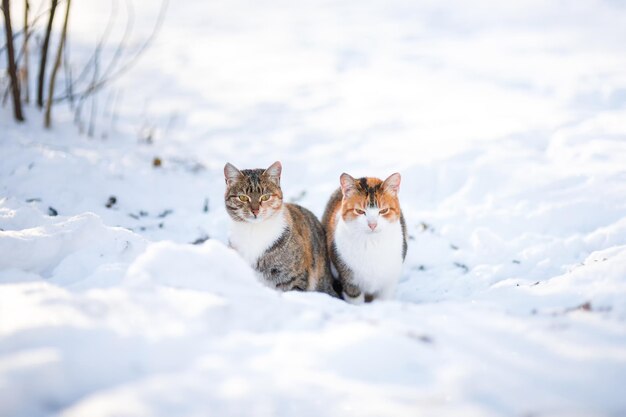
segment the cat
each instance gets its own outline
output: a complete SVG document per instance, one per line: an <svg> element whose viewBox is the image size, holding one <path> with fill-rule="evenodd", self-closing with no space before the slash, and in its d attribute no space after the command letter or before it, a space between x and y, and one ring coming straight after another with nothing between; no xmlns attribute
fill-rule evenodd
<svg viewBox="0 0 626 417"><path fill-rule="evenodd" d="M239 170L229 162L224 166L224 173L226 182L225 203L226 209L232 220L231 227L230 245L257 271L262 282L271 287L280 290L320 291L338 297L333 288L333 281L325 241L325 233L321 224L314 214L299 205L283 202L283 195L280 185L282 166L278 161L266 169L249 169Z"/></svg>
<svg viewBox="0 0 626 417"><path fill-rule="evenodd" d="M322 220L326 233L327 245L332 271L336 275L341 287L340 292L345 300L354 304L358 304L376 299L388 299L393 298L407 251L407 234L405 220L400 207L398 195L401 178L400 173L394 173L384 181L377 178L368 177L356 179L344 172L340 177L341 187L333 193L326 207Z"/></svg>

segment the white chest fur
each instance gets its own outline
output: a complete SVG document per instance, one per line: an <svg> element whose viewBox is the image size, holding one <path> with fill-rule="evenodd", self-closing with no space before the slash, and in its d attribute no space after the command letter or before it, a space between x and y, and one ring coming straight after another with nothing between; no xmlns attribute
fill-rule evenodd
<svg viewBox="0 0 626 417"><path fill-rule="evenodd" d="M335 244L340 257L354 273L353 283L366 293L376 294L381 298L391 298L401 274L403 261L402 256L403 238L401 225L399 221L387 224L385 228L377 233L368 233L361 228L350 227L342 218L338 218L337 227L335 233Z"/></svg>
<svg viewBox="0 0 626 417"><path fill-rule="evenodd" d="M270 218L257 223L243 222L232 221L230 239L230 244L251 266L255 266L258 259L282 234L286 227L285 213L282 210Z"/></svg>

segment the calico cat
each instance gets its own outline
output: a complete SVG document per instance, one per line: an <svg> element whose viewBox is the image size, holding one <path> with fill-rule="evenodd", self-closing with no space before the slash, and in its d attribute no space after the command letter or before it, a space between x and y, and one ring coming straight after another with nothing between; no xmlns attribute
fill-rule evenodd
<svg viewBox="0 0 626 417"><path fill-rule="evenodd" d="M401 177L398 173L393 174L383 181L377 178L364 178L356 179L345 173L340 176L341 187L333 193L327 205L322 221L326 232L327 246L333 270L341 285L343 298L347 301L355 304L371 301L375 299L388 299L393 297L407 251L406 224L399 204L398 195Z"/></svg>
<svg viewBox="0 0 626 417"><path fill-rule="evenodd" d="M226 183L225 206L232 220L230 244L260 275L262 282L273 288L284 290L318 291L337 296L332 287L332 276L325 243L325 235L322 225L312 212L296 204L283 203L283 194L280 186L281 164L277 161L265 170L261 169L249 169L239 170L228 162L225 166L224 171Z"/></svg>

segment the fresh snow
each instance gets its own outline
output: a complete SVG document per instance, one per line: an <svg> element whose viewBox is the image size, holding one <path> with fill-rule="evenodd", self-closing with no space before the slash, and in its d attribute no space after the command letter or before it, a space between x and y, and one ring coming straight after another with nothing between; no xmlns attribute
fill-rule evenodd
<svg viewBox="0 0 626 417"><path fill-rule="evenodd" d="M99 96L101 116L93 139L78 134L69 111L57 107L51 132L41 128L42 114L27 106L27 124L15 125L8 105L0 113L0 415L13 417L212 416L626 416L626 206L626 9L620 1L420 1L270 2L189 0L171 3L163 29L142 60L113 87L120 98L116 114L106 104L108 91ZM246 262L227 246L229 221L222 202L226 161L242 168L264 167L280 159L285 197L321 214L343 171L355 176L402 174L400 197L410 236L408 253L395 299L357 306L316 293L278 293L261 285ZM69 36L77 66L99 38L108 2L85 1L74 4ZM158 12L158 1L136 0L134 44L146 37ZM119 19L110 41L123 33L125 22Z"/></svg>

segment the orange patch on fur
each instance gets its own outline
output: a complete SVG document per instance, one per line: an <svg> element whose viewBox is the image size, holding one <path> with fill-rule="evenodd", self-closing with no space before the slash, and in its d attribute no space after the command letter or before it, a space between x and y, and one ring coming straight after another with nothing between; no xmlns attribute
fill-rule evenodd
<svg viewBox="0 0 626 417"><path fill-rule="evenodd" d="M383 181L377 178L371 177L360 178L355 180L355 191L343 196L341 210L342 216L345 221L351 221L357 218L361 215L356 210L364 211L373 205L377 207L381 210L388 209L386 213L381 215L389 221L394 222L400 219L400 204L397 196L383 188Z"/></svg>

